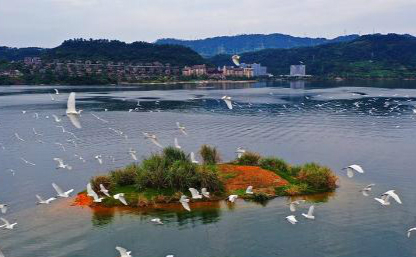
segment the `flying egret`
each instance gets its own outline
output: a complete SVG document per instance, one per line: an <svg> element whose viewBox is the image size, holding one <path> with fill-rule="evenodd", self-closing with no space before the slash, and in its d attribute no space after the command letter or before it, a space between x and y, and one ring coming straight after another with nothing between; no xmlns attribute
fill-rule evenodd
<svg viewBox="0 0 416 257"><path fill-rule="evenodd" d="M416 231L416 227L412 228L410 228L407 232L407 237L410 238L412 232L415 231Z"/></svg>
<svg viewBox="0 0 416 257"><path fill-rule="evenodd" d="M254 194L253 191L253 186L248 186L245 192L247 194Z"/></svg>
<svg viewBox="0 0 416 257"><path fill-rule="evenodd" d="M59 93L58 89L55 88L54 90L56 95L59 95Z"/></svg>
<svg viewBox="0 0 416 257"><path fill-rule="evenodd" d="M108 197L111 197L109 193L109 190L106 189L103 184L98 185L100 186L100 192L101 192Z"/></svg>
<svg viewBox="0 0 416 257"><path fill-rule="evenodd" d="M67 107L66 114L79 115L81 114L82 110L77 111L76 108L76 94L75 92L71 92L68 98L67 105Z"/></svg>
<svg viewBox="0 0 416 257"><path fill-rule="evenodd" d="M290 211L295 212L296 210L296 206L300 204L300 203L304 203L306 201L304 200L298 200L291 202L289 205Z"/></svg>
<svg viewBox="0 0 416 257"><path fill-rule="evenodd" d="M163 225L164 224L161 220L160 218L154 218L150 220L152 221L150 222L152 222L158 225Z"/></svg>
<svg viewBox="0 0 416 257"><path fill-rule="evenodd" d="M178 142L178 140L175 136L174 140L174 144L175 148L180 149L181 149L181 147Z"/></svg>
<svg viewBox="0 0 416 257"><path fill-rule="evenodd" d="M133 160L137 161L138 160L136 154L137 153L134 149L130 148L129 151L129 153Z"/></svg>
<svg viewBox="0 0 416 257"><path fill-rule="evenodd" d="M286 217L287 221L294 225L295 224L298 222L295 216L294 215L290 215Z"/></svg>
<svg viewBox="0 0 416 257"><path fill-rule="evenodd" d="M52 117L53 117L55 122L57 123L61 122L61 120L57 115L53 114L52 113Z"/></svg>
<svg viewBox="0 0 416 257"><path fill-rule="evenodd" d="M395 190L390 190L381 195L381 198L373 198L377 201L383 205L390 205L390 197L394 199L397 203L402 204L401 200L397 194L396 195Z"/></svg>
<svg viewBox="0 0 416 257"><path fill-rule="evenodd" d="M194 152L191 152L190 154L190 158L192 163L197 164L200 162L195 159L195 155Z"/></svg>
<svg viewBox="0 0 416 257"><path fill-rule="evenodd" d="M189 204L189 200L186 195L182 195L179 201L182 205L185 210L190 211L191 211Z"/></svg>
<svg viewBox="0 0 416 257"><path fill-rule="evenodd" d="M315 216L313 215L314 211L314 205L310 206L307 214L303 213L302 214L305 218L310 219L315 219Z"/></svg>
<svg viewBox="0 0 416 257"><path fill-rule="evenodd" d="M227 96L223 96L222 99L226 104L228 108L228 109L232 110L233 108L232 102L231 101L231 97Z"/></svg>
<svg viewBox="0 0 416 257"><path fill-rule="evenodd" d="M232 202L233 204L235 201L238 197L238 195L229 195L228 197L228 201Z"/></svg>
<svg viewBox="0 0 416 257"><path fill-rule="evenodd" d="M207 190L206 188L202 188L201 191L202 195L207 198L210 198L210 194Z"/></svg>
<svg viewBox="0 0 416 257"><path fill-rule="evenodd" d="M17 224L16 222L11 224L9 221L4 218L0 218L0 220L4 222L4 224L0 226L0 228L4 227L5 229L12 230Z"/></svg>
<svg viewBox="0 0 416 257"><path fill-rule="evenodd" d="M71 193L75 190L73 189L71 189L65 192L56 184L54 183L52 183L53 188L54 188L57 193L57 196L63 198L69 198Z"/></svg>
<svg viewBox="0 0 416 257"><path fill-rule="evenodd" d="M25 140L21 138L19 134L18 133L14 133L15 137L20 141L25 142Z"/></svg>
<svg viewBox="0 0 416 257"><path fill-rule="evenodd" d="M61 168L65 169L72 170L72 167L69 165L64 163L64 161L60 158L54 158L53 160L57 162L58 162L58 164L57 169Z"/></svg>
<svg viewBox="0 0 416 257"><path fill-rule="evenodd" d="M155 134L152 134L143 132L143 134L145 137L145 138L150 140L151 141L157 146L161 148L163 148L163 146L159 143L157 138Z"/></svg>
<svg viewBox="0 0 416 257"><path fill-rule="evenodd" d="M354 176L354 171L362 174L363 172L364 174L364 171L361 166L355 164L351 165L342 169L347 170L347 175L350 179L351 178Z"/></svg>
<svg viewBox="0 0 416 257"><path fill-rule="evenodd" d="M103 197L99 197L97 193L92 189L91 183L88 183L87 186L87 195L94 198L93 202L102 202L103 198L104 199Z"/></svg>
<svg viewBox="0 0 416 257"><path fill-rule="evenodd" d="M94 158L98 161L100 165L103 163L102 159L102 155L96 155Z"/></svg>
<svg viewBox="0 0 416 257"><path fill-rule="evenodd" d="M122 247L118 246L114 248L118 251L119 251L120 255L120 257L131 257L131 251L126 251L128 250Z"/></svg>
<svg viewBox="0 0 416 257"><path fill-rule="evenodd" d="M129 205L128 204L124 196L124 193L120 193L115 195L114 194L113 198L118 200L125 205Z"/></svg>
<svg viewBox="0 0 416 257"><path fill-rule="evenodd" d="M232 58L233 63L237 66L240 66L240 56L238 55L233 55Z"/></svg>
<svg viewBox="0 0 416 257"><path fill-rule="evenodd" d="M364 188L359 191L365 196L369 196L369 194L368 194L372 189L373 186L375 186L375 184L370 184L368 185Z"/></svg>
<svg viewBox="0 0 416 257"><path fill-rule="evenodd" d="M190 193L191 192L193 200L194 199L201 199L202 197L202 196L199 192L199 191L194 188L189 188Z"/></svg>
<svg viewBox="0 0 416 257"><path fill-rule="evenodd" d="M237 157L239 160L242 156L246 151L246 150L241 147L238 147L236 151L237 155Z"/></svg>
<svg viewBox="0 0 416 257"><path fill-rule="evenodd" d="M182 125L178 122L176 122L176 124L179 130L185 135L187 135L187 131L186 133L185 128L186 130L185 126Z"/></svg>
<svg viewBox="0 0 416 257"><path fill-rule="evenodd" d="M38 200L37 204L50 204L53 200L57 200L56 199L55 197L52 197L46 200L44 200L41 196L37 195L36 196L36 197Z"/></svg>
<svg viewBox="0 0 416 257"><path fill-rule="evenodd" d="M5 214L7 212L8 206L7 204L0 204L0 210L2 214Z"/></svg>

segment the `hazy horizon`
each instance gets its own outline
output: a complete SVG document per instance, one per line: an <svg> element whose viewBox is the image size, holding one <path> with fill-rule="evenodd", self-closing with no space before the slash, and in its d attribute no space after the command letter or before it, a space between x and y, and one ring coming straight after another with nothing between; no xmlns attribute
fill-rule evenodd
<svg viewBox="0 0 416 257"><path fill-rule="evenodd" d="M50 0L20 0L10 1L0 0L0 45L14 47L55 47L66 39L75 38L115 39L127 42L140 41L152 42L161 38L194 39L245 34L267 34L278 33L303 37L317 37L332 38L348 34L396 33L416 35L416 18L413 13L416 8L416 0L397 0L393 1L371 0L364 2L356 0L345 1L333 0L300 0L296 2L267 0L260 1L236 0L223 1L215 0L138 1L128 0Z"/></svg>

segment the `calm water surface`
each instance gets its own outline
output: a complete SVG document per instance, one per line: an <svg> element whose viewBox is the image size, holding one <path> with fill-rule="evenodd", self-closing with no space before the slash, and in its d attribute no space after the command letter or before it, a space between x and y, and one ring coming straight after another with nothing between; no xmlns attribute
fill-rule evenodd
<svg viewBox="0 0 416 257"><path fill-rule="evenodd" d="M119 245L132 251L133 256L165 256L170 253L178 257L210 256L214 257L295 256L416 256L416 237L408 239L405 234L408 228L416 226L416 196L415 192L416 172L416 124L414 111L416 103L416 82L309 84L294 82L273 84L189 85L126 87L107 86L77 87L57 86L61 95L54 95L53 87L43 86L0 87L0 203L10 204L5 218L19 223L13 231L0 230L0 247L7 256L78 257L95 256L105 257L118 256L114 248ZM232 206L222 202L188 213L180 209L176 211L116 210L94 213L91 209L71 206L73 199L55 201L50 206L36 206L35 193L47 197L56 194L50 184L54 182L66 189L83 190L91 177L132 162L128 150L134 148L142 158L159 149L143 138L142 132L156 133L164 146L173 145L173 138L177 137L183 150L196 152L201 144L210 144L218 147L225 161L235 158L235 149L240 146L265 155L277 155L295 164L314 161L327 165L340 175L340 186L334 195L322 197L316 205L316 221L301 219L300 214L308 205L303 206L296 214L300 222L294 226L285 221L285 216L290 215L287 198L279 198L262 205L239 200ZM77 92L78 108L85 110L80 119L83 129L76 129L65 115L67 95L72 91ZM396 189L403 201L403 205L381 206L372 198L390 189ZM347 179L340 168L354 163L361 164L367 173ZM72 171L57 169L53 157L60 157L74 167ZM358 190L370 183L376 184L370 197L363 197ZM231 96L236 105L231 112L220 99L224 95ZM186 125L189 135L181 135L174 124L178 121ZM166 222L164 226L155 226L148 221L158 216ZM100 153L103 158L102 166L93 158ZM76 135L77 139L56 126L62 126ZM127 139L115 133L113 129L125 132ZM53 120L53 113L63 120L58 123ZM20 158L33 162L35 166L25 164ZM34 136L33 128L43 136ZM15 132L25 141L16 140ZM85 158L84 163L74 153ZM65 151L56 144L63 143ZM106 121L98 120L92 113ZM51 100L49 92L56 100Z"/></svg>

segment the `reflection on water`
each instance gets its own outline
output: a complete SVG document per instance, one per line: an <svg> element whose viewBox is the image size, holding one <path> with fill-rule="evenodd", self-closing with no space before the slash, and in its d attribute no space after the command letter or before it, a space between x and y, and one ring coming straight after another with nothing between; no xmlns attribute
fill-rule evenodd
<svg viewBox="0 0 416 257"><path fill-rule="evenodd" d="M0 202L9 204L9 212L3 217L19 223L13 231L0 230L0 246L6 256L50 256L81 257L89 256L112 257L116 255L114 248L118 244L133 251L133 256L165 256L169 254L184 257L207 256L234 256L242 257L267 256L415 256L414 238L406 238L407 229L415 225L414 167L416 163L414 152L416 143L415 114L416 97L415 82L344 81L335 83L327 82L287 82L244 84L189 84L133 86L59 86L61 94L52 101L48 94L54 92L51 86L24 86L0 87L0 142L4 149L0 146ZM295 214L300 222L293 227L283 218L291 214L287 202L298 198L277 198L262 204L240 200L233 204L223 202L211 203L212 207L191 203L192 213L186 212L177 204L150 209L129 210L123 209L93 209L70 206L73 199L60 199L47 206L36 206L35 193L45 197L54 196L52 181L66 189L83 190L91 177L133 162L128 152L131 147L137 151L137 156L142 158L160 150L142 137L142 132L156 133L162 146L173 145L174 136L186 152L197 152L201 144L216 145L225 161L235 158L235 148L242 147L269 156L278 156L293 164L316 162L326 165L338 173L341 185L334 194L304 196L308 200ZM78 108L85 110L78 119L83 128L77 129L65 114L67 95L73 91L77 92ZM373 198L390 189L396 189L403 201L403 205L380 206ZM354 163L362 164L366 172L348 180L340 169ZM316 219L312 221L304 220L301 215L314 203ZM61 158L74 168L70 171L56 168L55 157ZM376 184L369 197L365 197L358 191L370 183ZM220 98L225 95L232 97L234 108L231 112ZM184 137L176 127L176 121L185 125L189 135ZM160 217L166 224L158 227L149 221L154 217ZM21 158L35 162L35 166L25 164ZM103 164L97 163L96 155L102 155ZM18 133L25 141L16 140L14 133ZM56 114L62 121L58 123L51 117ZM43 136L34 135L33 128ZM64 145L64 151L56 143Z"/></svg>

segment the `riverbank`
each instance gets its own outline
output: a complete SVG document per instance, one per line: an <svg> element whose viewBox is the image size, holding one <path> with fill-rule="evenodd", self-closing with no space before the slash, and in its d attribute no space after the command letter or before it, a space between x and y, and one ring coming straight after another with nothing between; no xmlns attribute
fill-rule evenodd
<svg viewBox="0 0 416 257"><path fill-rule="evenodd" d="M202 146L200 153L203 160L202 164L192 163L190 156L182 151L171 147L165 148L161 154L155 154L144 160L141 164L135 163L128 166L123 169L112 171L107 175L99 176L92 178L91 183L94 191L100 194L100 183L109 190L111 195L123 193L129 207L155 207L161 204L177 203L183 194L192 197L188 189L192 187L197 189L206 188L210 193L208 198L192 199L191 202L213 202L227 199L229 195L235 195L243 199L262 202L280 196L299 196L318 193L333 192L336 188L337 177L329 168L313 163L297 166L292 166L280 159L273 157L264 158L257 154L249 152L244 153L241 157L230 163L218 163L220 158L216 149L208 146ZM85 192L80 192L73 205L96 207L107 207L124 206L120 201L110 197L105 197L101 203L94 203L92 198L87 196ZM253 187L252 193L245 193L249 185Z"/></svg>

